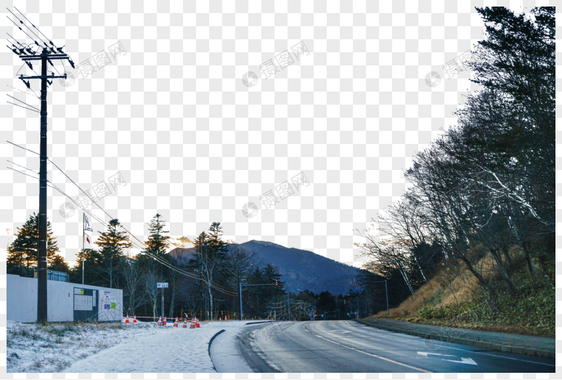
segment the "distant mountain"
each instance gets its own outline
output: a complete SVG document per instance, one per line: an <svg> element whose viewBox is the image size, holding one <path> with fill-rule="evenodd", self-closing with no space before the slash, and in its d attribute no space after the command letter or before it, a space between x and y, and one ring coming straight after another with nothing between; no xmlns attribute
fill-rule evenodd
<svg viewBox="0 0 562 380"><path fill-rule="evenodd" d="M353 286L354 280L362 270L324 257L309 251L286 247L270 242L252 240L238 245L250 252L254 252L260 266L264 266L269 263L276 267L282 275L281 280L285 282L286 288L290 291L296 293L307 290L317 293L328 291L334 295L341 294L347 294L351 288L358 290L359 286ZM195 252L195 248L177 248L169 253L181 262L186 263Z"/></svg>

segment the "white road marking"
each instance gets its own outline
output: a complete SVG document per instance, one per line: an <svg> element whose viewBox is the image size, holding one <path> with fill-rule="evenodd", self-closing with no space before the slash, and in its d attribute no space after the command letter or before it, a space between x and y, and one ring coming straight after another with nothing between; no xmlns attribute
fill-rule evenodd
<svg viewBox="0 0 562 380"><path fill-rule="evenodd" d="M473 365L477 365L477 364L472 358L468 357L469 358L460 357L461 361L448 359L443 358L439 358L439 359L455 363L466 364ZM428 357L428 355L444 357L448 357L459 358L458 356L453 355L441 354L431 353L421 352L417 352L418 354L423 356Z"/></svg>
<svg viewBox="0 0 562 380"><path fill-rule="evenodd" d="M480 355L505 359L522 362L541 365L546 366L555 367L555 364L550 363L546 363L529 360L522 359L518 358L514 358L507 356L498 355L482 352L473 351L465 349L455 347L451 347L450 344L459 344L461 343L446 342L442 342L447 349L466 352L476 355ZM424 339L423 337L416 336L398 333L395 334L400 334L408 337L413 340ZM390 331L378 328L371 326L367 326L367 327L380 331L378 332L394 333Z"/></svg>
<svg viewBox="0 0 562 380"><path fill-rule="evenodd" d="M463 349L452 347L447 346L447 349L457 350L460 351L469 352L478 355L482 355L496 357L506 359L523 362L542 365L547 366L555 367L555 364L548 363L544 363L516 358L514 358L507 356L496 355L482 352L476 352L464 349Z"/></svg>
<svg viewBox="0 0 562 380"><path fill-rule="evenodd" d="M305 325L304 327L306 331L316 336L321 339L328 341L332 343L364 354L373 357L386 361L399 365L407 367L415 370L430 373L432 372L421 368L420 368L406 364L387 358L360 350L353 347L342 344L326 338L311 331Z"/></svg>

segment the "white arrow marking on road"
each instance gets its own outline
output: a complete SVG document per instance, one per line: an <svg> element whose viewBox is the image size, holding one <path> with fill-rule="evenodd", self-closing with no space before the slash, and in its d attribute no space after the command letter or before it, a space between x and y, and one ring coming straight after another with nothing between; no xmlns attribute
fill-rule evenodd
<svg viewBox="0 0 562 380"><path fill-rule="evenodd" d="M444 360L457 363L473 365L477 365L477 363L471 358L470 357L468 358L461 357L461 361L459 361L444 359Z"/></svg>
<svg viewBox="0 0 562 380"><path fill-rule="evenodd" d="M439 359L443 360L456 363L472 365L477 365L477 364L473 359L469 357L469 358L460 357L461 361L442 358ZM458 356L452 355L443 354L429 353L423 352L419 352L417 353L423 356L433 355L435 356L450 357L459 358Z"/></svg>
<svg viewBox="0 0 562 380"><path fill-rule="evenodd" d="M430 373L431 371L419 368L406 364L398 362L389 358L384 357L366 352L355 348L350 346L345 345L332 340L326 338L311 331L307 328L307 324L305 324L304 327L305 330L313 335L314 335L319 338L330 342L337 345L350 349L354 351L360 352L366 355L374 357L383 360L414 369L422 372L426 372Z"/></svg>

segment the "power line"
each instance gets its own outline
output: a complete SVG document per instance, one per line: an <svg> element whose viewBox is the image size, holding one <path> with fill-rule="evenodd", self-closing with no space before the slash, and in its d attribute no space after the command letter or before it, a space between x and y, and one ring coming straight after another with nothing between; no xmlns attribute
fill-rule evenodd
<svg viewBox="0 0 562 380"><path fill-rule="evenodd" d="M28 37L32 40L34 41L37 46L40 46L38 42L36 41L28 34L18 25L17 24L14 20L10 19L9 16L6 15L7 18L20 30Z"/></svg>
<svg viewBox="0 0 562 380"><path fill-rule="evenodd" d="M58 191L66 197L94 219L98 221L101 224L105 226L105 222L94 214L87 210L77 203L67 194L55 185L50 181L48 179L49 187L50 187ZM31 169L25 167L21 165L15 163L11 161L7 160L9 162L26 170L36 173L36 172ZM39 179L38 177L34 177L30 175L15 169L7 167L10 169L19 173L30 177L35 179Z"/></svg>
<svg viewBox="0 0 562 380"><path fill-rule="evenodd" d="M28 151L35 154L40 155L40 154L31 150L14 143L11 142L7 140L5 141L15 146Z"/></svg>
<svg viewBox="0 0 562 380"><path fill-rule="evenodd" d="M13 168L7 167L9 169L24 175L35 179L39 180L39 177L34 177L21 171L17 170Z"/></svg>
<svg viewBox="0 0 562 380"><path fill-rule="evenodd" d="M21 165L15 163L9 160L6 160L9 162L14 165L15 165L24 169L32 172L36 174L40 174L31 169L25 167Z"/></svg>
<svg viewBox="0 0 562 380"><path fill-rule="evenodd" d="M39 113L41 112L34 109L22 106L11 102L7 101L7 103L27 110L34 112Z"/></svg>
<svg viewBox="0 0 562 380"><path fill-rule="evenodd" d="M7 7L7 9L20 23L28 28L31 33L33 33L48 49L48 45L42 40L40 36L39 36L20 19L10 10ZM20 13L21 15L21 12ZM23 17L23 14L22 15Z"/></svg>
<svg viewBox="0 0 562 380"><path fill-rule="evenodd" d="M46 159L51 163L67 178L95 204L101 210L112 220L113 218L100 206L77 184L59 167L52 160L47 157ZM11 142L7 141L9 143L20 148L27 150L35 154L39 155L38 153Z"/></svg>
<svg viewBox="0 0 562 380"><path fill-rule="evenodd" d="M7 96L19 102L24 104L28 107L37 112L40 112L40 110L35 107L28 104L27 103L20 100L8 94L7 95ZM8 102L9 103L15 105L17 105L16 104Z"/></svg>
<svg viewBox="0 0 562 380"><path fill-rule="evenodd" d="M51 40L47 37L32 23L27 18L21 11L14 6L14 10L15 9L38 31L44 36L47 41L49 41L52 46L55 46ZM61 47L60 49L62 49Z"/></svg>
<svg viewBox="0 0 562 380"><path fill-rule="evenodd" d="M209 282L201 276L198 276L181 269L165 260L157 255L155 255L148 251L145 251L141 254L145 254L158 262L162 265L183 275L189 277L202 281L209 287ZM115 219L107 212L85 192L59 167L51 160L48 158L46 159L50 162L91 200L102 211L112 220ZM211 283L210 286L214 289L224 294L235 296L239 294L237 292L231 291L221 286ZM129 235L140 243L140 247L136 242L130 242L139 249L146 248L146 244L139 239L124 226L120 225ZM55 189L67 197L80 208L86 212L84 208L79 205L65 193L49 181L48 181ZM18 147L29 151L37 155L38 153L8 141L7 142ZM103 226L107 226L107 224L88 212L93 217L100 222ZM21 173L25 175L22 171ZM26 168L24 169L31 170Z"/></svg>
<svg viewBox="0 0 562 380"><path fill-rule="evenodd" d="M18 89L12 86L6 85L7 86L12 88L17 91L24 92L22 93L30 94L30 95L32 94L28 91L23 91L25 90ZM33 94L36 98L40 99L40 98L34 91L30 89L33 93ZM22 66L23 68L23 65Z"/></svg>

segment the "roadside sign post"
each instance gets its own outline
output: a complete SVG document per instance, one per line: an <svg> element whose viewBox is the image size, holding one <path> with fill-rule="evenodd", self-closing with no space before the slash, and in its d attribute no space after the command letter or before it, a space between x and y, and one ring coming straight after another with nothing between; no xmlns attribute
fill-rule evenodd
<svg viewBox="0 0 562 380"><path fill-rule="evenodd" d="M161 300L161 307L163 326L164 324L165 317L164 312L164 289L167 288L168 288L168 283L157 283L157 288L161 288L162 299Z"/></svg>

